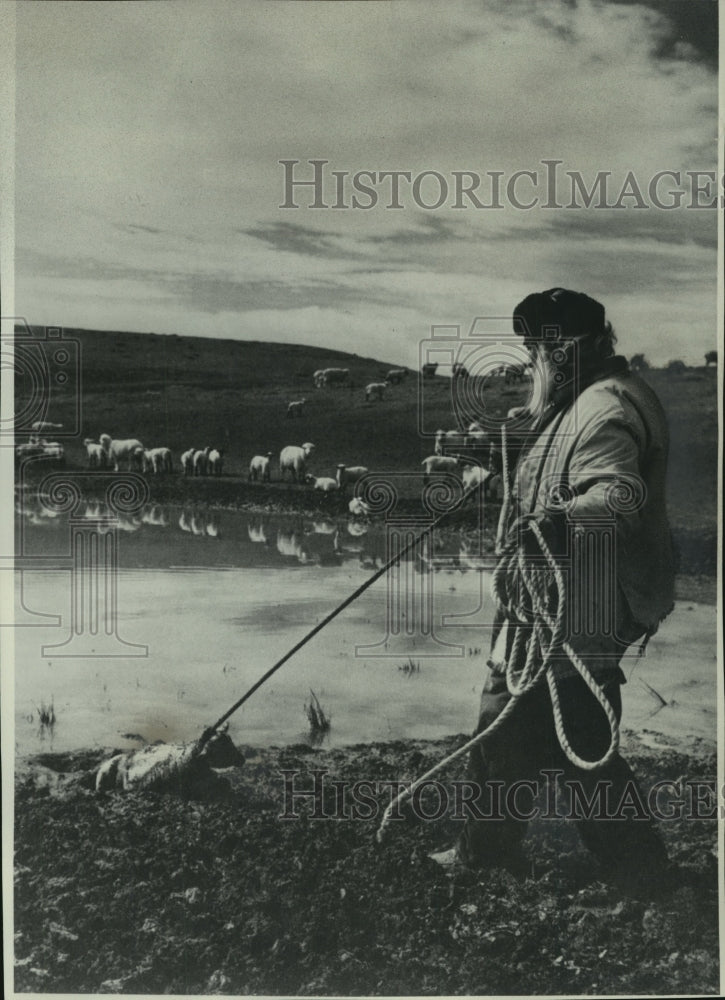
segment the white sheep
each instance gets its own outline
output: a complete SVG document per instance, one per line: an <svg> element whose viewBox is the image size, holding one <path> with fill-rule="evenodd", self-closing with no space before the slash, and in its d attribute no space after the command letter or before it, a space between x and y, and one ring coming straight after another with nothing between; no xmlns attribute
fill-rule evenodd
<svg viewBox="0 0 725 1000"><path fill-rule="evenodd" d="M372 399L383 400L385 391L387 387L387 382L380 382L378 383L369 383L365 389L365 396L366 402L370 402Z"/></svg>
<svg viewBox="0 0 725 1000"><path fill-rule="evenodd" d="M93 441L92 439L85 439L83 443L86 449L88 458L88 468L97 468L102 469L107 467L107 455L101 444Z"/></svg>
<svg viewBox="0 0 725 1000"><path fill-rule="evenodd" d="M144 446L135 438L125 438L118 440L112 440L109 434L101 434L99 440L108 460L108 465L113 465L114 471L118 473L119 462L126 461L129 470L137 469L140 473L143 469L143 460Z"/></svg>
<svg viewBox="0 0 725 1000"><path fill-rule="evenodd" d="M469 430L466 435L465 440L465 445L470 448L475 448L481 450L490 446L490 436L484 431L471 431Z"/></svg>
<svg viewBox="0 0 725 1000"><path fill-rule="evenodd" d="M316 373L316 380L315 384L319 387L333 385L346 384L350 382L350 378L349 369L333 368L326 368Z"/></svg>
<svg viewBox="0 0 725 1000"><path fill-rule="evenodd" d="M249 480L252 481L260 480L264 482L269 482L271 478L271 461L272 453L270 451L265 455L256 455L251 459L249 467Z"/></svg>
<svg viewBox="0 0 725 1000"><path fill-rule="evenodd" d="M408 373L407 369L391 369L387 374L384 381L391 384L398 384L407 377Z"/></svg>
<svg viewBox="0 0 725 1000"><path fill-rule="evenodd" d="M204 476L208 475L208 460L211 449L211 446L207 446L202 450L198 450L194 452L193 461L193 472L194 476Z"/></svg>
<svg viewBox="0 0 725 1000"><path fill-rule="evenodd" d="M286 413L286 418L303 417L306 403L306 399L303 399L295 401L291 401L288 405Z"/></svg>
<svg viewBox="0 0 725 1000"><path fill-rule="evenodd" d="M234 745L227 733L228 724L214 732L202 746L201 740L186 744L154 744L139 749L117 754L100 766L97 772L95 787L97 793L138 789L175 792L186 798L208 797L210 791L228 790L228 783L212 770L218 768L240 767L244 764L244 756Z"/></svg>
<svg viewBox="0 0 725 1000"><path fill-rule="evenodd" d="M63 428L63 424L43 420L39 420L32 423L31 428L32 431L38 433L48 430L57 430Z"/></svg>
<svg viewBox="0 0 725 1000"><path fill-rule="evenodd" d="M345 492L347 485L356 483L366 475L368 474L368 468L361 466L346 466L340 462L337 467L336 477L340 489Z"/></svg>
<svg viewBox="0 0 725 1000"><path fill-rule="evenodd" d="M354 496L349 502L348 507L349 512L354 516L367 516L370 512L370 507L366 502Z"/></svg>
<svg viewBox="0 0 725 1000"><path fill-rule="evenodd" d="M434 455L426 458L421 464L423 467L423 477L424 485L428 483L431 474L436 473L458 473L460 469L460 460L450 456L444 456Z"/></svg>
<svg viewBox="0 0 725 1000"><path fill-rule="evenodd" d="M183 472L185 476L189 476L193 475L194 468L193 464L194 456L196 449L192 447L183 453L180 460Z"/></svg>
<svg viewBox="0 0 725 1000"><path fill-rule="evenodd" d="M143 459L144 447L138 439L111 439L109 435L104 434L98 439L106 454L109 465L113 465L114 471L119 471L119 463L125 459L128 469L142 471L143 467Z"/></svg>
<svg viewBox="0 0 725 1000"><path fill-rule="evenodd" d="M212 449L209 453L207 466L209 475L220 477L223 471L223 452L219 449Z"/></svg>
<svg viewBox="0 0 725 1000"><path fill-rule="evenodd" d="M280 472L280 479L284 479L284 473L289 472L293 481L300 483L304 480L306 472L306 462L314 449L314 444L308 442L300 446L287 446L283 448L280 454L279 466Z"/></svg>
<svg viewBox="0 0 725 1000"><path fill-rule="evenodd" d="M338 491L339 487L337 480L330 477L316 477L309 474L305 478L305 482L316 490L327 493Z"/></svg>
<svg viewBox="0 0 725 1000"><path fill-rule="evenodd" d="M466 444L466 433L457 430L445 431L440 429L436 431L434 451L435 455L441 456L446 455L449 451L463 448Z"/></svg>
<svg viewBox="0 0 725 1000"><path fill-rule="evenodd" d="M151 449L145 449L143 455L143 471L146 473L151 472L155 475L173 472L173 462L170 448L164 447L158 447Z"/></svg>
<svg viewBox="0 0 725 1000"><path fill-rule="evenodd" d="M463 489L467 491L479 486L484 485L491 475L489 470L477 465L464 465L462 472Z"/></svg>

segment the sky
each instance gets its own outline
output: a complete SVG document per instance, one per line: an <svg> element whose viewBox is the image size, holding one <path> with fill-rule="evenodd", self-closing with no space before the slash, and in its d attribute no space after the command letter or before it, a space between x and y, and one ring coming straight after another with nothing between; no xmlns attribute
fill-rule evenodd
<svg viewBox="0 0 725 1000"><path fill-rule="evenodd" d="M604 303L624 354L642 351L656 365L677 357L696 365L716 343L717 218L710 204L720 188L703 178L699 195L686 171L717 172L717 5L707 0L631 3L578 0L395 0L391 3L185 2L23 3L16 7L15 313L31 323L312 344L414 366L433 325L469 329L476 318L507 318L525 294L559 285L587 292ZM351 176L360 171L409 171L419 188L401 178L398 208L392 208L390 181L374 183L376 205L354 208ZM314 189L296 186L285 209L285 160L297 160L293 177L310 180L315 160L324 160L323 208L312 208ZM455 177L467 171L479 178L478 204L491 205L493 173L500 177L500 208L478 207L467 197L455 208ZM578 174L589 191L601 171L607 171L606 207L572 196L570 174ZM558 161L554 194L547 188L545 160ZM650 198L650 183L660 171L680 171L680 181L666 174ZM679 208L664 208L674 188L684 191ZM439 208L431 208L443 191L437 172L449 189Z"/></svg>

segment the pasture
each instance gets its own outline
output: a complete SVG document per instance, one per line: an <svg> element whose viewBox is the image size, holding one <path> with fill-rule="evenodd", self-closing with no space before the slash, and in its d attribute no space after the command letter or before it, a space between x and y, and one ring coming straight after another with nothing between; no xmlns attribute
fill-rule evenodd
<svg viewBox="0 0 725 1000"><path fill-rule="evenodd" d="M502 378L489 379L482 392L444 376L421 380L413 370L401 384L389 386L382 401L365 402L365 385L380 381L395 364L371 358L301 345L68 329L63 336L79 341L81 378L79 434L72 440L63 439L68 468L86 468L83 438L98 439L102 433L140 439L146 447L170 446L177 471L174 483L153 481L154 499L183 502L186 496L209 503L280 505L287 509L309 505L309 489L278 482L277 457L283 446L311 441L317 446L309 469L317 476L333 476L338 462L367 466L371 471L411 473L410 485L403 480L400 493L413 497L420 489L421 460L433 453L435 430L457 427L457 411L462 423L481 402L492 415L500 415L526 400L526 386L505 384ZM668 493L670 518L683 572L714 574L717 521L717 369L703 367L675 375L654 369L644 375L657 393L668 416L671 436ZM207 447L224 449L224 475L218 483L177 482L180 455L189 448ZM271 488L247 483L250 457L270 451L274 454ZM73 389L53 394L48 419L71 425L76 404ZM350 386L314 388L313 372L323 367L349 368ZM16 380L16 409L22 406L32 387ZM302 416L287 418L288 403L305 398Z"/></svg>

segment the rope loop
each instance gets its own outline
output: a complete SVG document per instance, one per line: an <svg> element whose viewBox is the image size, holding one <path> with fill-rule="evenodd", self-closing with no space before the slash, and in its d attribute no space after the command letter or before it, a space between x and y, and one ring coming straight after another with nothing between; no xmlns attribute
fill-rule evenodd
<svg viewBox="0 0 725 1000"><path fill-rule="evenodd" d="M454 761L484 741L504 723L522 696L531 691L546 679L550 695L557 738L569 761L582 770L591 771L606 766L618 752L620 735L617 717L607 697L580 657L565 637L567 594L566 579L551 551L535 518L529 515L515 521L514 527L518 531L524 522L531 531L545 560L550 581L544 584L541 569L531 569L520 545L510 545L511 532L492 577L492 593L499 611L505 614L508 626L515 629L506 665L506 682L511 698L499 715L484 731L475 735L466 744L437 764L396 797L386 809L377 834L380 843L396 806L411 797L419 787ZM573 665L605 713L610 731L610 746L599 760L589 761L579 756L573 748L567 735L556 682L556 669L563 656ZM520 601L515 600L515 590L523 591Z"/></svg>

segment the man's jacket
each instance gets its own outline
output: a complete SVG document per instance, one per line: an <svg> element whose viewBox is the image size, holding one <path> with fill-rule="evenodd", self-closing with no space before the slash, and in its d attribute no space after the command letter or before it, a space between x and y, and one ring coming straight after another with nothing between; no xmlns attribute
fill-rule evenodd
<svg viewBox="0 0 725 1000"><path fill-rule="evenodd" d="M540 520L568 507L565 522L560 512L557 519L565 524L564 565L570 565L572 586L581 590L595 574L605 573L615 580L618 602L623 594L638 634L653 633L674 604L674 560L665 502L665 481L668 446L666 416L655 394L644 381L630 371L622 357L606 361L573 401L556 408L539 432L529 435L518 459L513 482L514 506L512 516L532 513ZM572 541L588 536L588 559L584 564L572 558ZM605 537L615 539L612 551Z"/></svg>

